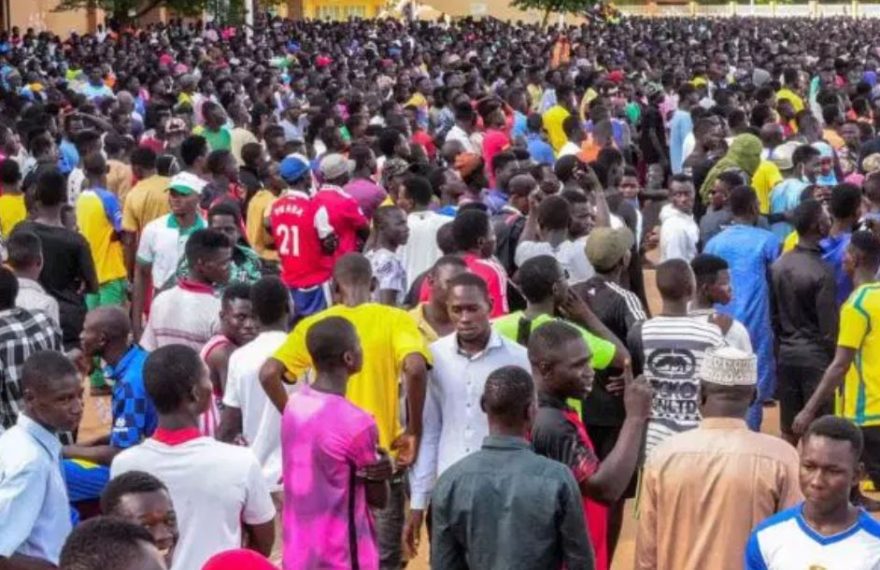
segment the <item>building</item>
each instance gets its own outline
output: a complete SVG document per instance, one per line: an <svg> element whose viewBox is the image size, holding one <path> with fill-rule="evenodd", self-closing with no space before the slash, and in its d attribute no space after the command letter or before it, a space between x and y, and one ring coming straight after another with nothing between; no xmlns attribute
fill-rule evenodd
<svg viewBox="0 0 880 570"><path fill-rule="evenodd" d="M63 36L72 32L85 33L94 30L99 22L103 21L103 11L96 9L83 9L59 12L54 11L60 0L0 0L0 29L8 31L17 26L23 33L27 28L32 28L37 31L51 31Z"/></svg>

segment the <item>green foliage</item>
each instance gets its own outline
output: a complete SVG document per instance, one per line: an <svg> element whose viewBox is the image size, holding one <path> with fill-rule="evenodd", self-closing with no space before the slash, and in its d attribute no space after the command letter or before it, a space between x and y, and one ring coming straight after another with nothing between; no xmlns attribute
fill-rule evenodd
<svg viewBox="0 0 880 570"><path fill-rule="evenodd" d="M544 12L543 24L545 24L548 18L551 13L574 13L578 14L582 13L589 7L597 3L597 0L512 0L511 5L516 8L523 10L529 10L533 9L540 10Z"/></svg>
<svg viewBox="0 0 880 570"><path fill-rule="evenodd" d="M123 21L136 19L142 16L154 8L161 7L167 7L173 10L178 14L186 16L197 16L211 4L212 0L61 0L56 10L61 11L94 7L101 9L110 14L115 18Z"/></svg>

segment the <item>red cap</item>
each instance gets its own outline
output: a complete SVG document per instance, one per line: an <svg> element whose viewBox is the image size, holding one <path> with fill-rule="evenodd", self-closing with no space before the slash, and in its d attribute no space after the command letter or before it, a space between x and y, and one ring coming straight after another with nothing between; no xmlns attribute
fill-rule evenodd
<svg viewBox="0 0 880 570"><path fill-rule="evenodd" d="M278 570L277 567L270 563L266 558L251 550L243 549L237 549L224 552L218 554L209 559L202 568L202 570Z"/></svg>

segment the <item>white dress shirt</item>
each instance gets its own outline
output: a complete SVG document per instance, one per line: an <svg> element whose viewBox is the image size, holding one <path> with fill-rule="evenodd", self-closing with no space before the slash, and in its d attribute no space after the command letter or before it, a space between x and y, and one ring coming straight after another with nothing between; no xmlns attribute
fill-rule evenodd
<svg viewBox="0 0 880 570"><path fill-rule="evenodd" d="M58 326L60 326L59 306L57 300L46 292L38 282L24 277L18 277L19 289L16 299L16 306L28 310L37 310L45 312L50 319Z"/></svg>
<svg viewBox="0 0 880 570"><path fill-rule="evenodd" d="M472 356L460 351L456 332L432 343L429 347L433 357L433 367L429 379L423 417L423 430L418 456L411 475L411 508L424 510L427 506L436 479L448 468L469 454L480 449L488 431L487 417L479 405L486 379L496 369L509 365L517 365L531 372L526 349L492 330L487 347L480 353Z"/></svg>

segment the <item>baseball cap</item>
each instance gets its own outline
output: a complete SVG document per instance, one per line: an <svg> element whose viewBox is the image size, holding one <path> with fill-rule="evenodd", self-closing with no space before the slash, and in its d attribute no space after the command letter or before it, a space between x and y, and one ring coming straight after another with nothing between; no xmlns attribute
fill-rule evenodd
<svg viewBox="0 0 880 570"><path fill-rule="evenodd" d="M327 155L320 161L319 170L321 175L324 180L332 180L340 177L346 174L350 174L354 169L355 163L344 156L340 154L333 153Z"/></svg>
<svg viewBox="0 0 880 570"><path fill-rule="evenodd" d="M175 118L170 118L166 124L165 131L168 134L172 134L184 132L186 131L186 124L184 120L178 117L173 117Z"/></svg>
<svg viewBox="0 0 880 570"><path fill-rule="evenodd" d="M185 195L200 194L207 184L204 180L193 174L188 172L181 172L172 177L170 182L168 188L178 193Z"/></svg>
<svg viewBox="0 0 880 570"><path fill-rule="evenodd" d="M632 247L634 243L634 236L627 227L615 229L607 227L593 228L589 235L585 249L587 258L596 270L601 271L609 270L617 264Z"/></svg>
<svg viewBox="0 0 880 570"><path fill-rule="evenodd" d="M770 155L770 159L780 170L785 171L793 169L793 155L796 149L802 145L795 141L789 141L775 148Z"/></svg>
<svg viewBox="0 0 880 570"><path fill-rule="evenodd" d="M279 163L279 174L286 182L291 183L297 182L307 174L309 170L309 164L297 155L288 155Z"/></svg>
<svg viewBox="0 0 880 570"><path fill-rule="evenodd" d="M236 549L219 553L210 558L201 569L204 570L271 570L276 568L265 558L254 551L243 549Z"/></svg>

